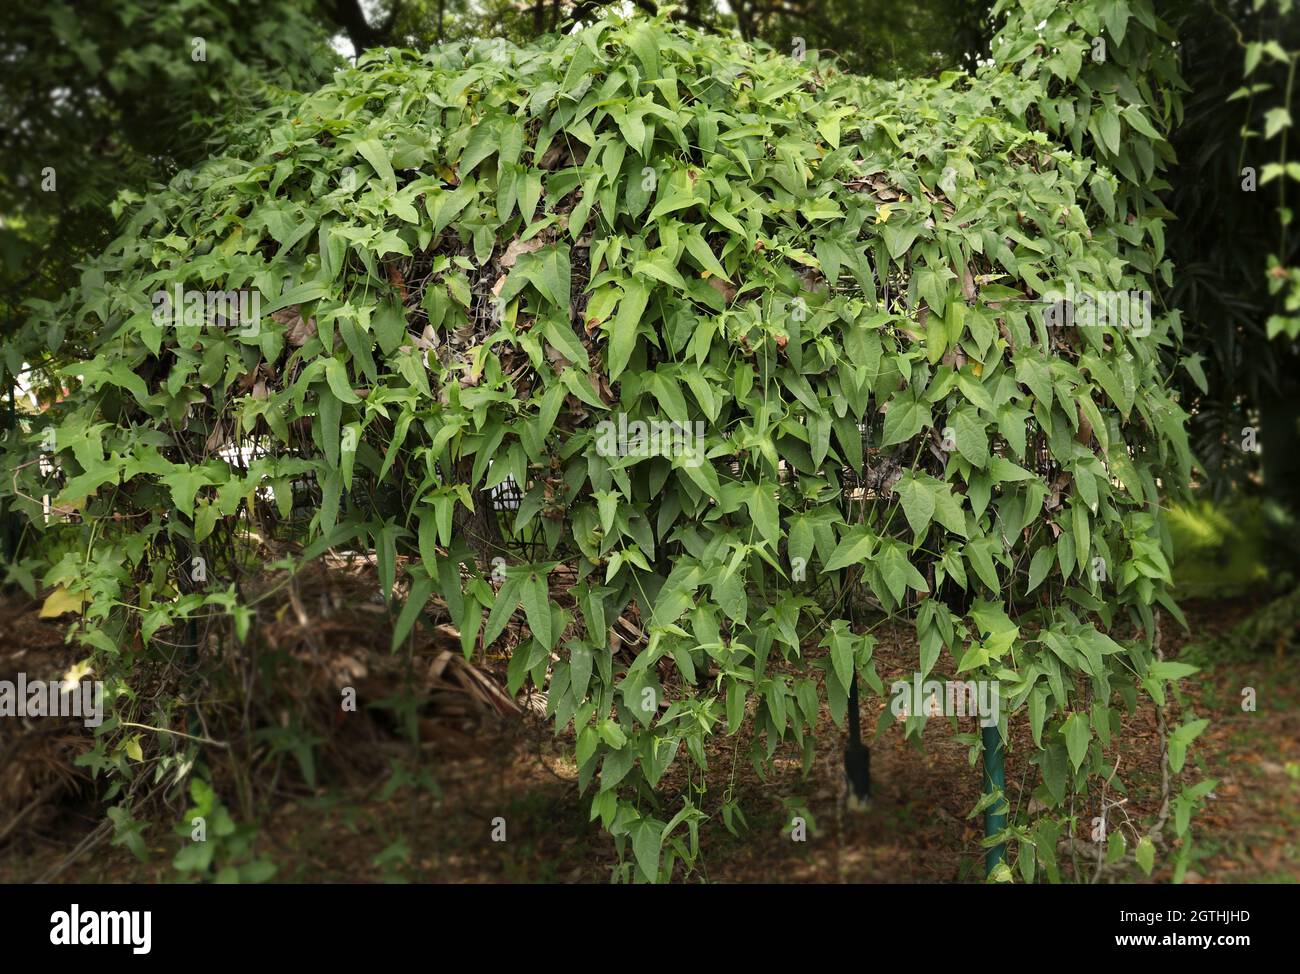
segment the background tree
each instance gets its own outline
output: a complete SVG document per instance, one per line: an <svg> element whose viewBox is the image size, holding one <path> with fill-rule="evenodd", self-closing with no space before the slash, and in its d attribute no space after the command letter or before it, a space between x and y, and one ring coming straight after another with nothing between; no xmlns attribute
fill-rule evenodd
<svg viewBox="0 0 1300 974"><path fill-rule="evenodd" d="M312 22L293 0L267 0L176 3L154 0L107 4L54 0L35 7L7 4L0 13L0 137L0 328L11 335L25 316L22 303L32 298L53 299L76 285L81 261L111 238L116 219L108 206L121 189L144 191L220 148L237 120L265 104L268 92L312 87L324 80L337 60L329 51L323 26ZM14 374L22 368L15 345L3 364Z"/></svg>
<svg viewBox="0 0 1300 974"><path fill-rule="evenodd" d="M1300 353L1296 327L1286 327L1286 292L1279 287L1300 261L1300 236L1294 232L1286 195L1300 179L1300 165L1287 157L1297 58L1300 54L1300 20L1290 2L1260 4L1251 0L1200 0L1167 5L1180 39L1182 71L1190 90L1185 102L1185 117L1172 142L1179 161L1169 174L1168 203L1177 219L1169 228L1169 250L1177 270L1167 300L1182 311L1188 355L1193 367L1183 381L1183 395L1191 410L1193 439L1211 496L1222 502L1232 491L1262 492L1278 544L1269 548L1277 566L1294 568L1300 549L1295 532L1300 499ZM1260 452L1249 450L1250 440L1259 442Z"/></svg>
<svg viewBox="0 0 1300 974"><path fill-rule="evenodd" d="M272 93L289 88L311 88L323 81L337 60L326 44L326 32L293 0L182 2L139 0L114 4L55 0L32 7L8 3L0 13L0 150L0 335L5 353L0 361L0 395L7 395L3 429L14 426L17 381L34 389L49 377L50 356L62 343L63 331L39 329L30 321L31 301L55 301L79 286L82 262L112 239L117 213L108 205L125 189L141 195L221 147L239 119L264 106ZM13 552L15 527L1 512L6 550Z"/></svg>

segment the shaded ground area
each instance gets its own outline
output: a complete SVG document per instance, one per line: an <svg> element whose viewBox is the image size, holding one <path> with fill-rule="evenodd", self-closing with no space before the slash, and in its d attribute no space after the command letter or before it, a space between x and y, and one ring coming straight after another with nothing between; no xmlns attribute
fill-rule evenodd
<svg viewBox="0 0 1300 974"><path fill-rule="evenodd" d="M577 793L571 733L554 736L534 701L523 700L520 712L465 715L469 689L450 694L445 658L431 694L443 702L422 711L418 746L362 712L337 721L322 749L344 768L312 789L277 764L276 779L263 794L259 853L277 863L277 881L604 882L619 859L614 840L587 821L587 800ZM701 860L688 880L718 882L947 882L980 880L980 820L965 817L978 798L981 774L953 733L975 731L975 720L929 721L923 749L904 741L900 726L891 723L872 744L876 804L860 816L841 810L841 733L823 711L817 760L806 779L795 753L779 752L773 772L764 781L746 759L748 739L718 736L710 747ZM1292 649L1212 668L1184 682L1180 708L1213 719L1183 779L1217 778L1221 781L1199 825L1189 882L1300 881L1300 658ZM155 854L147 864L105 838L75 859L68 855L104 818L91 786L70 759L89 744L87 731L50 719L39 745L0 722L0 881L169 882L178 877L170 862L179 842L170 830L183 805L164 806L144 838ZM37 603L12 595L0 603L0 675L64 673L78 654L62 645L62 625L36 618ZM1158 806L1160 775L1154 711L1148 706L1126 719L1117 782L1135 819ZM328 644L354 677L364 678L376 652L389 656L383 620L362 599L342 607ZM875 653L885 685L915 670L916 646L902 629L885 632ZM1037 769L1026 767L1028 731L1019 719L1008 752L1008 792L1013 801L1027 801ZM1188 605L1193 632L1225 631L1251 611L1247 602ZM687 788L685 757L679 757L661 785L666 820ZM737 837L726 830L717 811L726 795L738 799L749 824ZM391 789L388 767L430 769L430 784ZM806 842L793 841L787 829L792 803L808 809L813 826ZM418 648L417 658L431 667L446 651L436 637ZM865 701L864 726L869 732L887 701ZM1165 640L1166 653L1175 656L1185 637L1169 624ZM1242 689L1254 688L1258 710L1242 711ZM482 672L504 678L504 660L486 660ZM1078 839L1096 811L1080 809ZM1157 866L1156 880L1169 879L1169 866Z"/></svg>

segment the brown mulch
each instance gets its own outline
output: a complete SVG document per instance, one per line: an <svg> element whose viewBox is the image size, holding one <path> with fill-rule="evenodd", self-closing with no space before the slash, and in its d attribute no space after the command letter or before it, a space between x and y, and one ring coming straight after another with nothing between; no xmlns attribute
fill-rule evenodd
<svg viewBox="0 0 1300 974"><path fill-rule="evenodd" d="M262 795L261 852L279 864L278 881L604 882L618 862L615 841L588 819L588 799L578 794L572 731L556 735L534 698L504 698L505 655L463 659L455 631L444 623L392 655L388 620L367 567L353 564L299 577L293 596L258 618L268 646L304 674L293 692L319 704L328 731L317 788L280 773ZM975 732L975 720L930 720L922 748L906 741L895 723L871 743L875 806L862 816L841 811L840 732L823 710L816 761L805 778L796 752L781 749L765 777L749 764L747 731L711 740L701 859L689 882L948 882L981 880L981 819L966 817L980 793L980 769L953 734ZM1292 654L1221 666L1187 680L1169 718L1175 726L1189 709L1212 720L1182 778L1221 780L1198 824L1189 882L1296 881L1300 874L1300 663ZM0 831L24 798L55 782L61 789L0 840L0 881L30 881L58 861L98 821L72 757L89 739L77 726L50 737L70 736L17 777L0 761ZM64 672L78 655L63 644L60 624L34 618L38 605L22 597L0 597L0 671ZM1154 709L1147 705L1128 717L1111 753L1122 757L1114 786L1127 797L1127 813L1139 820L1158 806L1160 781ZM146 834L157 855L144 865L120 847L100 845L57 878L74 881L174 881L169 823L161 822ZM351 685L370 703L400 678L425 698L418 715L418 744L403 739L397 721L368 706L339 717L338 690ZM909 631L885 628L874 655L883 682L910 676L917 650ZM1007 758L1008 793L1013 802L1027 802L1038 771L1023 760L1032 751L1025 720L1015 721ZM1186 605L1193 632L1226 631L1252 609L1242 602ZM689 786L681 754L659 787L663 820L673 816ZM390 770L404 763L430 771L429 781L381 794ZM740 802L749 826L735 837L723 827L719 804L728 791ZM806 842L791 841L788 801L807 809L813 826ZM864 699L864 729L869 736L888 700ZM1259 710L1243 713L1239 702L1245 685L1257 689ZM1168 622L1164 647L1174 657L1185 637ZM1085 840L1095 809L1079 808L1077 837ZM266 757L250 749L256 774L268 774ZM1168 880L1172 868L1161 863L1154 879ZM14 733L0 720L0 747ZM506 841L492 841L502 819Z"/></svg>
<svg viewBox="0 0 1300 974"><path fill-rule="evenodd" d="M61 817L61 809L86 797L90 793L88 773L74 765L75 758L90 748L90 736L78 718L7 718L0 719L0 850L21 831L29 833L47 830ZM39 618L40 603L18 593L0 593L0 680L16 683L19 673L25 673L29 680L60 681L82 654L64 642L65 626L57 620Z"/></svg>

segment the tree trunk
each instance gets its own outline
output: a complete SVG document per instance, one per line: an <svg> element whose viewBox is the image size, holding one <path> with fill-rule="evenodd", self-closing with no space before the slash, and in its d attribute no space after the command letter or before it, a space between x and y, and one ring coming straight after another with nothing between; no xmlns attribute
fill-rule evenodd
<svg viewBox="0 0 1300 974"><path fill-rule="evenodd" d="M1300 383L1283 381L1278 392L1261 398L1260 409L1261 420L1260 441L1265 494L1288 514L1294 523L1300 516L1300 445ZM1278 544L1269 545L1269 556L1274 571L1295 568L1300 557L1300 540L1280 536Z"/></svg>

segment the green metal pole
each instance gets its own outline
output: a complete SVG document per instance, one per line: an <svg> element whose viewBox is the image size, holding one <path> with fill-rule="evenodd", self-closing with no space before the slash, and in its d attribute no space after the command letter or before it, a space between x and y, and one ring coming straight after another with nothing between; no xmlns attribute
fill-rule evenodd
<svg viewBox="0 0 1300 974"><path fill-rule="evenodd" d="M983 785L985 796L994 793L1005 794L1004 749L998 725L982 727L983 757ZM995 835L1005 827L1006 815L1006 805L1004 797L985 808L985 838ZM1005 861L1005 844L998 844L986 850L986 875L991 875L997 866Z"/></svg>
<svg viewBox="0 0 1300 974"><path fill-rule="evenodd" d="M17 545L18 535L16 518L10 508L10 500L0 501L0 537L3 541L4 558L8 564L17 559ZM8 406L5 416L4 433L5 449L16 449L16 381L6 368L2 369L8 394Z"/></svg>

